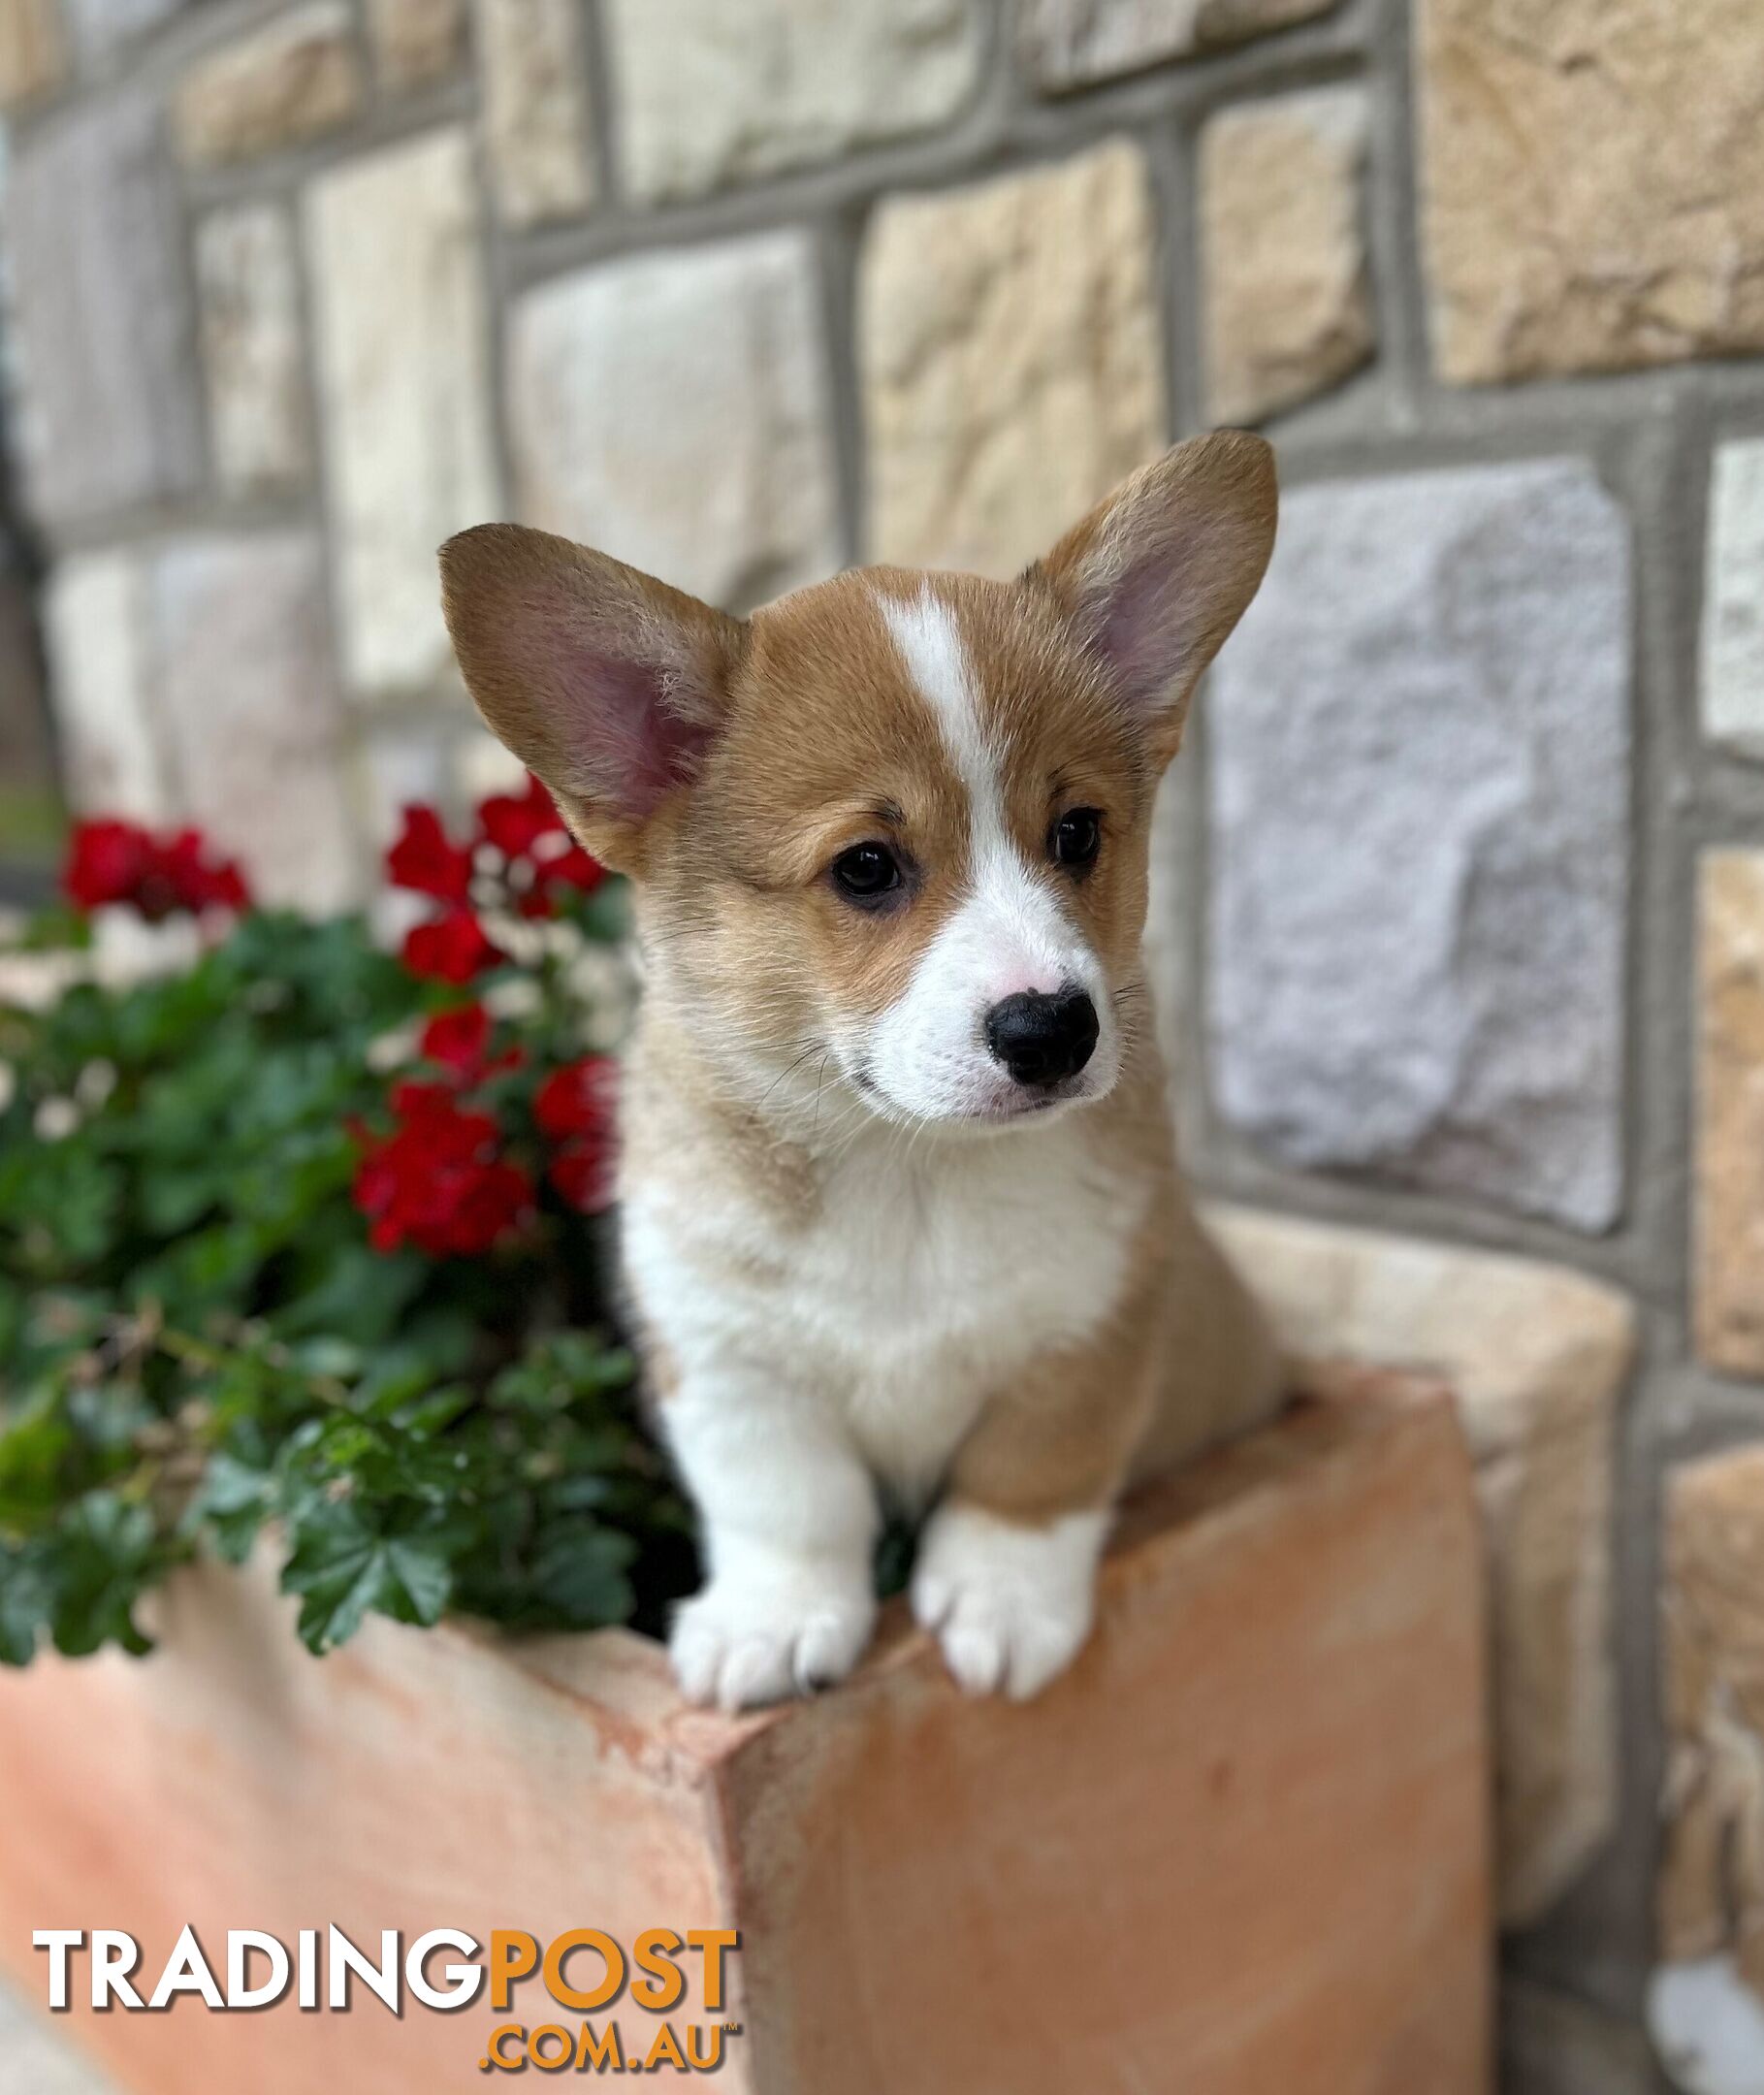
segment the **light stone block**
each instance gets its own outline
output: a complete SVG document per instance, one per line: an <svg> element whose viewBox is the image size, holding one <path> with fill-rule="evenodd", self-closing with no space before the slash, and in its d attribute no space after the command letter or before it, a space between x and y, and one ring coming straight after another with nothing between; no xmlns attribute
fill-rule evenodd
<svg viewBox="0 0 1764 2095"><path fill-rule="evenodd" d="M1309 485L1287 494L1268 578L1221 658L1206 700L1212 863L1207 961L1209 1059L1223 1116L1292 1165L1354 1171L1604 1231L1618 1219L1622 1200L1624 972L1630 835L1630 543L1627 521L1588 464L1568 458Z"/></svg>
<svg viewBox="0 0 1764 2095"><path fill-rule="evenodd" d="M722 606L741 610L837 568L841 553L818 304L811 246L803 234L781 232L711 247L681 248L604 265L546 284L519 302L511 321L507 366L510 438L519 513L525 521L590 544Z"/></svg>
<svg viewBox="0 0 1764 2095"><path fill-rule="evenodd" d="M21 449L29 505L39 519L56 528L188 494L200 483L204 466L194 311L178 202L160 147L158 108L149 95L131 91L94 96L17 139L7 171L6 230L10 358L15 360L22 398L16 436Z"/></svg>
<svg viewBox="0 0 1764 2095"><path fill-rule="evenodd" d="M467 43L467 0L368 0L367 27L377 76L384 85L396 92L406 92L427 86L456 71L465 56Z"/></svg>
<svg viewBox="0 0 1764 2095"><path fill-rule="evenodd" d="M1764 1447L1754 1443L1684 1464L1669 1475L1665 1492L1662 1685L1667 1742L1657 1921L1660 1967L1650 1989L1649 2021L1674 2084L1693 2095L1764 2095L1764 1619L1756 1600L1764 1585Z"/></svg>
<svg viewBox="0 0 1764 2095"><path fill-rule="evenodd" d="M839 5L827 0L747 0L737 9L723 0L610 0L606 24L614 67L626 187L644 203L680 198L833 159L865 146L931 130L953 119L977 89L983 31L974 0L874 0Z"/></svg>
<svg viewBox="0 0 1764 2095"><path fill-rule="evenodd" d="M1447 381L1472 383L1639 367L1764 348L1764 41L1756 0L1570 0L1517 6L1510 0L1418 0L1415 15L1423 256L1430 286L1434 367Z"/></svg>
<svg viewBox="0 0 1764 2095"><path fill-rule="evenodd" d="M287 532L173 540L153 559L149 583L162 732L174 755L183 813L242 861L260 898L322 913L349 906L363 892L362 866L341 786L341 716L331 664L321 552L315 535Z"/></svg>
<svg viewBox="0 0 1764 2095"><path fill-rule="evenodd" d="M1701 640L1701 710L1704 731L1711 739L1751 757L1764 757L1764 438L1720 444L1713 459Z"/></svg>
<svg viewBox="0 0 1764 2095"><path fill-rule="evenodd" d="M587 85L579 36L578 0L476 0L475 20L483 103L483 127L491 188L500 218L513 227L524 228L580 215L593 200L589 157Z"/></svg>
<svg viewBox="0 0 1764 2095"><path fill-rule="evenodd" d="M1231 427L1251 423L1336 385L1370 359L1375 338L1362 197L1367 128L1365 96L1360 89L1331 87L1233 107L1210 119L1203 129L1200 151L1203 288L1209 419Z"/></svg>
<svg viewBox="0 0 1764 2095"><path fill-rule="evenodd" d="M1046 91L1063 91L1241 42L1329 12L1337 0L1018 0L1022 48L1029 70Z"/></svg>
<svg viewBox="0 0 1764 2095"><path fill-rule="evenodd" d="M80 814L123 817L151 823L165 822L176 812L177 799L169 756L160 741L147 606L140 559L128 551L73 555L53 571L45 597L46 635L67 783L74 807Z"/></svg>
<svg viewBox="0 0 1764 2095"><path fill-rule="evenodd" d="M1612 1485L1617 1400L1635 1348L1635 1313L1622 1295L1559 1267L1224 1207L1210 1220L1271 1316L1284 1348L1306 1359L1406 1368L1435 1373L1454 1390L1474 1463L1491 1571L1497 1838L1501 1918L1512 1927L1538 1919L1573 1883L1613 1828L1620 1791L1612 1650Z"/></svg>
<svg viewBox="0 0 1764 2095"><path fill-rule="evenodd" d="M336 132L356 114L364 86L351 12L345 0L306 0L194 62L178 86L171 111L172 133L178 156L188 167L210 168L252 159Z"/></svg>
<svg viewBox="0 0 1764 2095"><path fill-rule="evenodd" d="M1764 1379L1764 852L1723 849L1705 855L1700 874L1693 1292L1696 1349L1712 1367L1742 1376Z"/></svg>
<svg viewBox="0 0 1764 2095"><path fill-rule="evenodd" d="M868 557L903 564L958 567L1002 577L1042 554L1107 491L1162 448L1167 426L1153 267L1154 226L1146 167L1138 146L1117 140L1064 163L957 190L886 199L874 215L861 258L858 338L868 454Z"/></svg>
<svg viewBox="0 0 1764 2095"><path fill-rule="evenodd" d="M463 129L449 126L330 170L307 189L305 211L345 682L352 693L368 698L429 686L451 675L451 654L440 613L435 550L455 531L497 517L500 501L488 402L488 335L478 206L468 139Z"/></svg>
<svg viewBox="0 0 1764 2095"><path fill-rule="evenodd" d="M278 205L250 203L212 211L200 222L196 236L196 262L212 459L223 487L241 493L300 484L309 469L310 445L297 264L289 221Z"/></svg>

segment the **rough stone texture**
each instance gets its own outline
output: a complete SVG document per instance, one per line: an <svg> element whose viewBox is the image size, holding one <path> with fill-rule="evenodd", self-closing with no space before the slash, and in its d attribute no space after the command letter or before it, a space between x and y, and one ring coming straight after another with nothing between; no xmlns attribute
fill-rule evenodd
<svg viewBox="0 0 1764 2095"><path fill-rule="evenodd" d="M720 604L742 609L837 567L840 548L812 252L805 237L792 232L618 262L552 282L525 298L513 311L508 352L509 428L519 513L526 521L594 545Z"/></svg>
<svg viewBox="0 0 1764 2095"><path fill-rule="evenodd" d="M586 82L578 38L578 0L476 0L475 24L482 81L484 135L492 190L499 216L511 226L526 227L581 213L592 202L593 186L588 155Z"/></svg>
<svg viewBox="0 0 1764 2095"><path fill-rule="evenodd" d="M213 464L223 486L239 492L297 484L307 474L310 447L297 269L289 221L276 204L246 204L214 211L201 221L196 234L196 262Z"/></svg>
<svg viewBox="0 0 1764 2095"><path fill-rule="evenodd" d="M1668 1747L1658 1919L1660 1953L1667 1967L1655 1984L1650 2017L1664 2047L1686 2053L1679 2077L1685 2087L1714 2084L1712 2077L1687 2070L1697 2021L1706 2036L1748 2004L1752 2029L1764 2036L1764 1617L1757 1600L1764 1588L1764 1447L1750 1446L1685 1465L1672 1474L1666 1490L1662 1655ZM1753 2056L1757 2077L1748 2086L1764 2086L1764 2057Z"/></svg>
<svg viewBox="0 0 1764 2095"><path fill-rule="evenodd" d="M466 45L467 0L369 0L367 22L377 77L394 91L408 91L446 77L457 68L465 56Z"/></svg>
<svg viewBox="0 0 1764 2095"><path fill-rule="evenodd" d="M1553 7L1500 0L1423 0L1418 40L1424 244L1432 294L1434 359L1443 377L1463 383L1640 366L1764 346L1764 48L1755 0L1560 0Z"/></svg>
<svg viewBox="0 0 1764 2095"><path fill-rule="evenodd" d="M172 107L173 135L179 157L190 166L208 167L246 160L318 137L340 127L355 114L362 97L361 70L347 0L308 0L194 63L178 88Z"/></svg>
<svg viewBox="0 0 1764 2095"><path fill-rule="evenodd" d="M190 491L202 474L202 440L193 307L176 203L158 142L158 113L151 99L130 94L93 98L18 139L8 177L7 235L12 345L22 369L23 411L20 435L30 504L41 518L55 526Z"/></svg>
<svg viewBox="0 0 1764 2095"><path fill-rule="evenodd" d="M867 0L865 5L831 5L828 0L751 0L736 10L722 0L610 0L608 27L619 95L626 188L647 202L685 196L838 157L845 152L943 125L960 111L976 88L983 33L973 0Z"/></svg>
<svg viewBox="0 0 1764 2095"><path fill-rule="evenodd" d="M156 1966L186 1922L206 1945L241 1915L283 1939L320 1914L356 1939L495 1910L519 1884L521 1925L547 1941L584 1915L625 1945L657 1918L740 1931L722 2095L1072 2095L1074 2090L1179 2089L1193 2095L1486 2095L1491 2063L1486 1748L1477 1536L1462 1447L1442 1401L1370 1386L1309 1408L1145 1496L1101 1571L1096 1635L1074 1668L1029 1711L956 1692L933 1644L892 1609L878 1651L838 1692L735 1718L686 1706L657 1646L626 1633L504 1640L453 1622L420 1632L373 1616L340 1658L316 1664L300 1649L272 1577L208 1565L167 1584L146 1659L42 1660L0 1676L0 1793L31 1804L0 1815L0 1961L39 1988L44 1960L30 1940L46 1910L106 1914ZM473 2070L498 2015L483 1996L457 2014L92 2014L78 1987L63 2030L127 2074L132 2095L425 2095L485 2084ZM641 2057L657 2024L625 1992L598 2017ZM680 2028L703 2026L698 1959L686 1958Z"/></svg>
<svg viewBox="0 0 1764 2095"><path fill-rule="evenodd" d="M331 661L319 547L311 534L175 537L153 549L78 555L58 568L48 598L48 637L57 680L70 787L76 807L152 822L196 821L241 858L260 895L321 912L346 905L361 894L360 866L341 790L340 717Z"/></svg>
<svg viewBox="0 0 1764 2095"><path fill-rule="evenodd" d="M1209 418L1228 425L1245 424L1334 385L1371 357L1374 330L1361 195L1366 141L1366 103L1358 88L1329 88L1229 109L1206 123L1201 140L1201 216Z"/></svg>
<svg viewBox="0 0 1764 2095"><path fill-rule="evenodd" d="M65 68L66 56L61 21L53 0L0 0L0 109L11 109L34 99L59 83Z"/></svg>
<svg viewBox="0 0 1764 2095"><path fill-rule="evenodd" d="M1216 1209L1211 1218L1292 1351L1309 1358L1415 1368L1435 1373L1455 1391L1473 1459L1491 1568L1500 1916L1511 1926L1537 1919L1571 1884L1613 1827L1618 1782L1610 1628L1612 1569L1611 1502L1615 1405L1634 1346L1634 1311L1617 1292L1559 1268L1241 1209Z"/></svg>
<svg viewBox="0 0 1764 2095"><path fill-rule="evenodd" d="M1714 452L1701 643L1701 715L1706 734L1753 757L1764 757L1764 439L1723 443Z"/></svg>
<svg viewBox="0 0 1764 2095"><path fill-rule="evenodd" d="M148 614L139 561L131 552L105 552L74 556L56 569L46 596L46 637L53 676L67 787L77 812L115 814L153 823L169 820L177 809L171 768L156 730L151 684Z"/></svg>
<svg viewBox="0 0 1764 2095"><path fill-rule="evenodd" d="M1057 91L1242 41L1328 12L1337 0L1021 0L1022 45L1027 65L1044 87Z"/></svg>
<svg viewBox="0 0 1764 2095"><path fill-rule="evenodd" d="M1695 1328L1698 1350L1711 1365L1742 1375L1764 1377L1764 852L1712 852L1703 860L1700 885L1699 990L1695 1244Z"/></svg>
<svg viewBox="0 0 1764 2095"><path fill-rule="evenodd" d="M345 906L361 894L361 869L340 786L339 714L330 661L321 554L314 535L287 534L176 540L154 560L151 582L159 717L176 764L183 812L240 856L263 898L322 912Z"/></svg>
<svg viewBox="0 0 1764 2095"><path fill-rule="evenodd" d="M499 504L488 405L487 333L476 193L465 133L450 126L327 173L307 192L306 223L345 680L351 690L369 695L427 685L448 671L451 657L439 609L434 550L452 532L497 516Z"/></svg>
<svg viewBox="0 0 1764 2095"><path fill-rule="evenodd" d="M859 343L868 447L869 558L1008 574L1042 552L1115 482L1161 448L1166 428L1160 335L1151 277L1153 236L1145 166L1136 146L1114 143L1052 168L959 190L887 201L873 219L861 264Z"/></svg>
<svg viewBox="0 0 1764 2095"><path fill-rule="evenodd" d="M1372 1170L1395 1180L1487 1198L1595 1231L1617 1219L1621 1188L1622 987L1627 870L1629 543L1625 519L1584 463L1556 461L1309 486L1287 498L1269 579L1220 661L1208 718L1214 844L1209 946L1211 1069L1224 1114L1293 1163Z"/></svg>

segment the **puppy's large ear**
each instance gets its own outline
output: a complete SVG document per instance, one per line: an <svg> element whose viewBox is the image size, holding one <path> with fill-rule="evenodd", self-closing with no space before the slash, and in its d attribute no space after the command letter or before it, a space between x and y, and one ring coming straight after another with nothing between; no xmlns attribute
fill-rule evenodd
<svg viewBox="0 0 1764 2095"><path fill-rule="evenodd" d="M1271 449L1263 439L1245 432L1222 432L1179 444L1128 480L1072 531L1024 578L1025 587L1049 589L1078 630L1084 645L1107 665L1125 702L1142 723L1154 757L1161 765L1175 756L1193 688L1250 602L1267 568L1276 529L1277 488Z"/></svg>
<svg viewBox="0 0 1764 2095"><path fill-rule="evenodd" d="M442 600L447 627L469 692L490 727L550 788L572 825L594 854L625 871L641 870L643 829L657 809L694 775L724 713L728 682L744 645L746 628L704 603L610 558L543 532L494 523L461 532L441 547Z"/></svg>

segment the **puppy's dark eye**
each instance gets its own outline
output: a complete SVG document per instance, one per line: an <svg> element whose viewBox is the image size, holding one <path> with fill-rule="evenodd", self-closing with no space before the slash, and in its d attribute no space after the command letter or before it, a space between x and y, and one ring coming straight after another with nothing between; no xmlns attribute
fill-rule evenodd
<svg viewBox="0 0 1764 2095"><path fill-rule="evenodd" d="M1087 867L1097 858L1101 841L1101 819L1098 811L1090 808L1075 808L1063 815L1053 825L1049 844L1050 854L1056 862L1075 868Z"/></svg>
<svg viewBox="0 0 1764 2095"><path fill-rule="evenodd" d="M833 861L831 872L834 885L843 895L856 902L874 902L900 886L902 878L900 864L891 849L883 844L867 840L849 849Z"/></svg>

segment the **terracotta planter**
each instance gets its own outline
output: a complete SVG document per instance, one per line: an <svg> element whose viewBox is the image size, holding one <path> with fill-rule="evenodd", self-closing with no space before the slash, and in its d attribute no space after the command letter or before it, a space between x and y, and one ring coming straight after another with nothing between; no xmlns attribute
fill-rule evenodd
<svg viewBox="0 0 1764 2095"><path fill-rule="evenodd" d="M856 1681L821 1700L734 1721L683 1706L657 1648L625 1633L516 1645L459 1627L422 1634L380 1624L323 1663L300 1651L264 1581L204 1570L168 1595L162 1648L146 1661L47 1662L0 1684L0 1951L39 2002L47 1980L32 1929L119 1927L141 1941L146 1990L188 1920L219 1968L228 1928L339 1928L375 1952L381 1929L525 1929L541 1941L589 1925L628 1946L645 1928L739 1928L726 2005L709 2012L693 1985L667 2017L622 1999L587 2021L643 2058L662 2019L686 2035L735 2022L715 2085L774 2095L1030 2095L1042 2090L1179 2090L1181 2095L1471 2095L1488 2087L1491 1923L1480 1563L1466 1459L1443 1397L1383 1377L1208 1461L1134 1507L1107 1568L1100 1632L1074 1673L1029 1708L964 1701L924 1641L897 1618ZM350 2013L212 2012L187 1996L163 2013L89 2012L81 1955L68 2027L141 2095L420 2095L500 2084L478 2066L497 2023L582 2025L529 1980L506 2011L388 2012L358 1983Z"/></svg>

